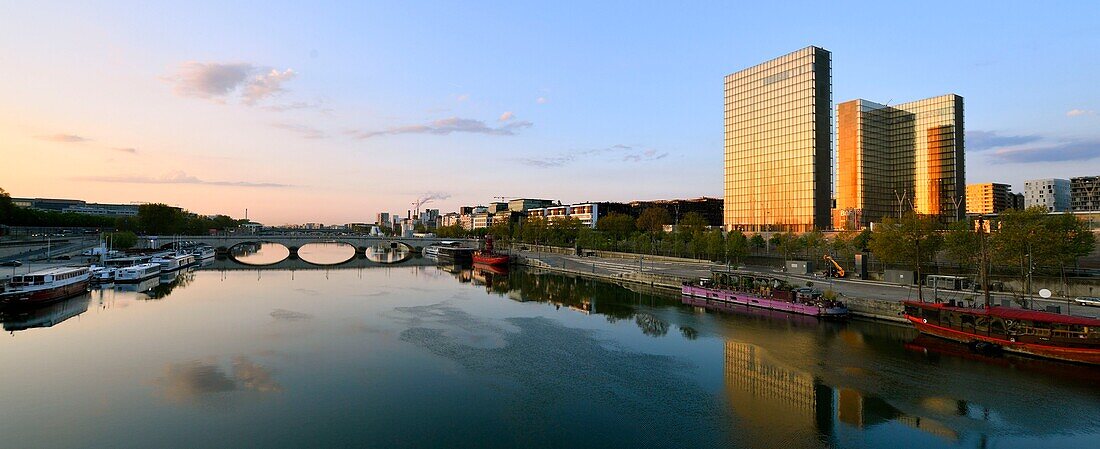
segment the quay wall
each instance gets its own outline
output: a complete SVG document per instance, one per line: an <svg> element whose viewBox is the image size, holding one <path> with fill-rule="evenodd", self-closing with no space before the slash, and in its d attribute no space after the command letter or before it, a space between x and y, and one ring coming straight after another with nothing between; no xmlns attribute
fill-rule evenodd
<svg viewBox="0 0 1100 449"><path fill-rule="evenodd" d="M678 295L681 290L682 283L691 279L678 276L646 273L624 273L612 275L552 266L537 258L518 256L513 256L516 263L522 265L543 270L612 282L622 285L640 285L648 287L653 291L669 295ZM903 323L907 322L903 316L903 306L901 302L866 298L858 298L846 296L842 299L848 307L852 315L880 320Z"/></svg>

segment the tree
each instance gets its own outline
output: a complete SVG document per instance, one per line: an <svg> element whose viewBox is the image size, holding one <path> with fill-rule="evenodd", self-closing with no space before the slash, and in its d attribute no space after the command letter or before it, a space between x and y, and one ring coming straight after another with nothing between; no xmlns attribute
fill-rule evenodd
<svg viewBox="0 0 1100 449"><path fill-rule="evenodd" d="M726 257L727 261L732 260L735 265L739 265L741 260L748 255L748 251L750 243L744 234L738 230L734 230L727 233L725 244ZM759 244L763 245L763 238L756 234L753 238L759 238Z"/></svg>
<svg viewBox="0 0 1100 449"><path fill-rule="evenodd" d="M773 236L773 238L776 248L784 257L785 261L788 260L803 247L804 241L794 234L792 233L780 233Z"/></svg>
<svg viewBox="0 0 1100 449"><path fill-rule="evenodd" d="M658 207L649 207L642 212L637 220L637 229L649 232L660 232L664 230L664 226L671 222L671 217L666 209Z"/></svg>
<svg viewBox="0 0 1100 449"><path fill-rule="evenodd" d="M943 237L938 231L938 223L934 217L917 215L911 212L899 221L892 218L885 218L876 228L870 241L870 248L877 258L887 263L901 264L915 269L918 286L918 297L923 302L923 292L920 286L922 279L923 268L934 260L943 244Z"/></svg>
<svg viewBox="0 0 1100 449"><path fill-rule="evenodd" d="M1037 264L1042 265L1044 253L1048 247L1049 240L1044 239L1043 222L1048 212L1042 207L1034 207L1023 210L1006 210L999 215L995 232L991 233L990 243L993 248L991 254L995 255L995 263L1018 267L1019 279L1024 286L1024 291L1030 293L1030 277L1033 267Z"/></svg>
<svg viewBox="0 0 1100 449"><path fill-rule="evenodd" d="M631 234L635 229L635 222L634 218L628 215L615 212L612 212L607 215L598 219L596 225L598 230L604 233L611 238L615 240L622 240Z"/></svg>
<svg viewBox="0 0 1100 449"><path fill-rule="evenodd" d="M981 247L980 236L975 232L973 223L968 220L954 222L950 225L944 236L944 246L947 257L954 262L965 268L975 268L979 266L981 257Z"/></svg>
<svg viewBox="0 0 1100 449"><path fill-rule="evenodd" d="M824 253L827 242L822 232L818 230L811 231L800 236L801 244L808 253L809 259L820 259Z"/></svg>
<svg viewBox="0 0 1100 449"><path fill-rule="evenodd" d="M693 236L704 231L707 228L709 224L703 215L696 212L688 212L679 222L678 227L684 232Z"/></svg>
<svg viewBox="0 0 1100 449"><path fill-rule="evenodd" d="M749 240L749 246L754 249L758 250L763 248L766 246L767 242L764 237L760 234L754 234Z"/></svg>
<svg viewBox="0 0 1100 449"><path fill-rule="evenodd" d="M123 231L121 232L115 232L107 234L112 246L118 249L127 249L131 248L137 244L138 239L135 233L128 231Z"/></svg>

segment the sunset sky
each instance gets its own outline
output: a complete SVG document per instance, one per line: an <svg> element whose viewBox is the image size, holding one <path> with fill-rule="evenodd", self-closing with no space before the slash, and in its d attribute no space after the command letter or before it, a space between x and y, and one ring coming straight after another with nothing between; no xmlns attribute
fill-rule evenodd
<svg viewBox="0 0 1100 449"><path fill-rule="evenodd" d="M724 75L812 44L833 51L833 104L855 98L897 103L953 92L965 97L967 182L1008 182L1021 192L1024 179L1100 175L1100 7L1094 2L1067 2L1054 9L1035 2L876 3L838 7L822 2L759 2L736 8L728 2L557 2L535 6L522 2L288 2L5 2L0 16L0 186L16 197L59 197L101 202L164 202L202 213L245 214L265 224L372 221L377 211L404 212L417 197L439 197L428 206L444 210L492 201L497 196L559 199L566 202L722 196L722 83Z"/></svg>

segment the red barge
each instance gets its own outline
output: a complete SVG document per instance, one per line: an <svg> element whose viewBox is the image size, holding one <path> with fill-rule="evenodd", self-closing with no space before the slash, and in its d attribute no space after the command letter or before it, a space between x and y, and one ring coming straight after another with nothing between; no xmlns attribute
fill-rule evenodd
<svg viewBox="0 0 1100 449"><path fill-rule="evenodd" d="M490 266L508 265L510 258L508 255L504 254L495 253L493 247L493 240L491 236L486 236L484 250L475 252L472 257L474 263Z"/></svg>
<svg viewBox="0 0 1100 449"><path fill-rule="evenodd" d="M967 344L978 349L989 350L998 350L1064 361L1096 365L1100 365L1100 319L1066 315L1037 311L994 306L974 308L954 306L949 304L905 301L905 317L922 333Z"/></svg>
<svg viewBox="0 0 1100 449"><path fill-rule="evenodd" d="M0 295L0 304L7 305L28 305L41 304L65 299L82 294L88 291L91 275L88 267L59 267L13 276Z"/></svg>

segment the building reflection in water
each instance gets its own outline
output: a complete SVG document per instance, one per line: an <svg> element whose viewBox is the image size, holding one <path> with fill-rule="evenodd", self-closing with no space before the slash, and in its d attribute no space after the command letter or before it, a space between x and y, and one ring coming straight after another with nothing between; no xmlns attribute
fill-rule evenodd
<svg viewBox="0 0 1100 449"><path fill-rule="evenodd" d="M851 388L833 388L809 373L786 366L768 357L765 349L749 343L727 340L725 344L725 384L727 397L735 415L745 420L745 428L753 430L748 442L755 447L801 447L821 445L833 445L840 424L861 430L886 423L895 422L942 438L953 443L959 441L958 433L939 421L903 413L882 399ZM951 401L952 413L969 413L969 405L964 401Z"/></svg>

